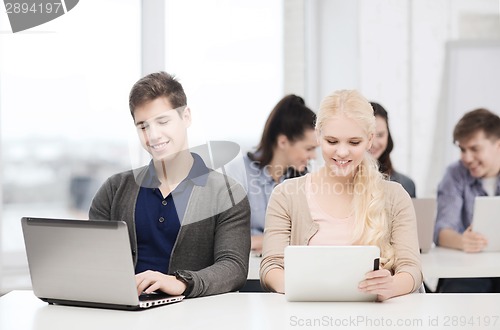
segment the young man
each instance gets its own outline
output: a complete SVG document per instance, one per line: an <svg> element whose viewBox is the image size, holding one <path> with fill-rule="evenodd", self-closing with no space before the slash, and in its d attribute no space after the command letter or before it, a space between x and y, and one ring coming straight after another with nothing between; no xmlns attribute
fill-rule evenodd
<svg viewBox="0 0 500 330"><path fill-rule="evenodd" d="M500 117L485 109L476 109L465 114L456 125L453 134L454 141L459 147L461 151L461 160L448 166L444 176L439 185L437 201L438 207L434 238L436 244L445 247L462 250L466 252L473 253L482 251L488 243L483 235L473 231L471 225L473 213L474 201L476 196L491 196L500 195ZM474 279L441 279L438 288L442 292L499 292L499 279L488 278Z"/></svg>
<svg viewBox="0 0 500 330"><path fill-rule="evenodd" d="M134 84L129 97L129 106L142 146L152 157L150 164L141 168L117 174L109 178L99 190L93 200L89 213L89 219L124 220L128 224L135 267L138 294L160 290L168 294L194 297L217 294L236 290L242 287L246 282L250 249L250 210L248 200L242 187L227 177L206 167L200 156L188 150L187 129L191 123L191 114L182 85L172 76L164 72L157 72L146 76Z"/></svg>

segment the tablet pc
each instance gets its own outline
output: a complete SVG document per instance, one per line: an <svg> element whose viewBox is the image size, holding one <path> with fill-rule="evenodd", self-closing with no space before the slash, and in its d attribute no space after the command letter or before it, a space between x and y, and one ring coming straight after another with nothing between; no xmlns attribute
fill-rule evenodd
<svg viewBox="0 0 500 330"><path fill-rule="evenodd" d="M285 292L285 296L288 301L376 301L376 295L358 291L358 284L364 280L367 272L377 269L381 250L375 246L286 246L284 254Z"/></svg>
<svg viewBox="0 0 500 330"><path fill-rule="evenodd" d="M500 251L500 196L479 196L475 198L474 211L472 225L472 230L484 235L488 241L488 244L483 251Z"/></svg>

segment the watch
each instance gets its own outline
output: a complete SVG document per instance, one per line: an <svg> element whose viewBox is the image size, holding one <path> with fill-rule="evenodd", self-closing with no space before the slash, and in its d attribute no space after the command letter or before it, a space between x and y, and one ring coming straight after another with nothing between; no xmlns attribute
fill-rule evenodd
<svg viewBox="0 0 500 330"><path fill-rule="evenodd" d="M193 277L191 273L183 270L179 270L174 273L175 278L177 279L185 284L186 284L186 288L182 295L187 296L191 293L192 289L193 289L194 283Z"/></svg>

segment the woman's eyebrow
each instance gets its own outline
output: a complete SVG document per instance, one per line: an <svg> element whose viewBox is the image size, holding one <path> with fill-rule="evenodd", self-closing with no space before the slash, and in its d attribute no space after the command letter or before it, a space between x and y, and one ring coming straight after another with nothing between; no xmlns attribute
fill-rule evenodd
<svg viewBox="0 0 500 330"><path fill-rule="evenodd" d="M353 136L355 137L348 137L344 139L350 140L363 139L363 137L359 137ZM324 138L327 139L335 139L339 140L342 139L334 136L326 136L325 134Z"/></svg>

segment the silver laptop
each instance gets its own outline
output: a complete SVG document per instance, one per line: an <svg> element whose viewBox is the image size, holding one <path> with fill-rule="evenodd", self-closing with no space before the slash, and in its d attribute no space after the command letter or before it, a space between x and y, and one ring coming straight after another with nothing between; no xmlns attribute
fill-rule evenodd
<svg viewBox="0 0 500 330"><path fill-rule="evenodd" d="M126 223L122 221L101 221L33 218L23 217L21 221L33 291L38 298L51 304L60 304L80 306L135 310L181 301L184 296L170 296L160 293L139 296L137 293L131 247Z"/></svg>
<svg viewBox="0 0 500 330"><path fill-rule="evenodd" d="M414 198L412 199L416 215L418 240L420 248L420 253L426 253L432 248L433 244L433 236L435 224L437 208L436 198Z"/></svg>
<svg viewBox="0 0 500 330"><path fill-rule="evenodd" d="M475 198L473 219L472 220L472 230L478 232L485 236L489 243L483 251L500 251L500 196L479 196Z"/></svg>
<svg viewBox="0 0 500 330"><path fill-rule="evenodd" d="M379 260L380 252L378 247L374 246L286 246L284 254L285 289L285 296L288 301L375 301L377 295L360 292L358 288L359 283L364 280L366 273L379 268Z"/></svg>

